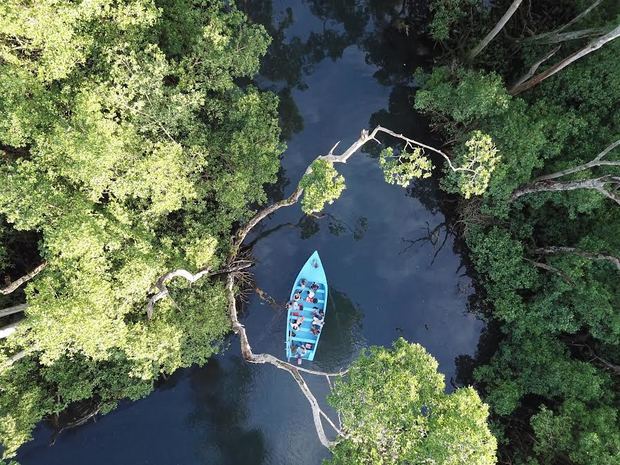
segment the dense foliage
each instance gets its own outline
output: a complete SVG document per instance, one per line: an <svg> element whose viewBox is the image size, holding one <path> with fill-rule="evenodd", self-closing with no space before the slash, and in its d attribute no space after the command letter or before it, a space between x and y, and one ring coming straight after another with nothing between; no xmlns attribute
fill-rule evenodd
<svg viewBox="0 0 620 465"><path fill-rule="evenodd" d="M487 424L488 408L481 400L473 388L461 388L449 394L445 393L445 379L437 370L437 361L418 344L411 344L399 337L391 350L381 347L370 347L353 363L344 379L338 380L328 401L341 413L345 438L334 448L334 457L327 463L382 465L410 463L433 463L439 465L491 465L495 463L496 441Z"/></svg>
<svg viewBox="0 0 620 465"><path fill-rule="evenodd" d="M566 36L526 37L558 29L587 8L591 2L533 2L517 13L475 63L459 58L492 28L511 2L496 2L489 13L466 9L452 16L452 35L435 34L444 41L445 53L417 93L415 107L428 113L446 138L454 141L451 150L455 156L466 150L471 131L482 131L495 143L499 160L482 197L460 202L461 221L473 263L481 279L490 318L500 323L502 338L492 359L482 358L474 377L491 407L495 433L500 437L502 462L514 464L546 464L563 463L612 465L620 456L620 421L618 379L620 372L620 260L620 210L616 187L567 189L579 181L602 178L612 180L620 174L618 147L608 152L603 159L611 163L588 167L555 177L554 173L586 164L620 138L620 106L619 40L612 41L515 98L508 89L532 64L554 47L548 43L560 41L562 51L548 61L553 65L618 23L618 3L605 1L564 31L584 30L590 35L567 41ZM453 191L457 179L448 171L444 186ZM479 36L465 39L458 32L467 27ZM447 2L434 0L437 11ZM446 22L441 15L434 21ZM524 186L531 189L521 196Z"/></svg>
<svg viewBox="0 0 620 465"><path fill-rule="evenodd" d="M0 220L0 270L8 282L45 260L47 268L26 287L27 312L18 329L2 346L0 381L0 440L8 457L26 440L37 420L86 401L105 412L123 398L135 399L147 394L160 374L207 360L218 348L229 327L223 285L207 280L189 289L180 282L173 291L175 299L158 303L153 319L146 321L145 301L159 275L173 268L219 267L226 254L233 225L249 216L248 205L265 201L262 185L275 181L282 149L279 139L276 96L238 85L239 78L253 76L270 40L262 27L248 24L244 15L226 2L175 0L90 1L44 0L33 2L6 0L0 6ZM0 301L2 309L24 298L16 292ZM27 356L12 365L9 356L24 350Z"/></svg>

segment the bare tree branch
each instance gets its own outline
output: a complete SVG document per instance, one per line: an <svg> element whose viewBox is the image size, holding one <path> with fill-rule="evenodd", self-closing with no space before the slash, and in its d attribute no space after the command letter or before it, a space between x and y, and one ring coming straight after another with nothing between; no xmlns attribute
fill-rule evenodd
<svg viewBox="0 0 620 465"><path fill-rule="evenodd" d="M585 46L549 68L543 72L509 89L509 93L514 96L519 94L537 85L549 77L555 74L577 60L597 50L609 42L619 37L620 35L620 24L606 34L592 41Z"/></svg>
<svg viewBox="0 0 620 465"><path fill-rule="evenodd" d="M253 354L245 328L239 321L237 311L234 289L234 274L230 273L227 277L226 286L228 298L229 314L233 331L239 336L242 356L247 361L251 363L261 364L268 363L291 374L309 403L312 411L315 428L321 444L327 448L331 448L335 443L327 438L321 419L321 417L326 418L328 422L339 436L344 437L342 431L338 428L333 423L322 410L316 398L301 375L299 371L326 376L338 376L344 373L327 373L298 368L269 354Z"/></svg>
<svg viewBox="0 0 620 465"><path fill-rule="evenodd" d="M153 311L155 303L169 295L169 290L166 284L168 282L172 279L178 277L184 278L192 284L203 277L209 277L221 274L229 273L242 270L248 268L254 264L250 261L243 261L232 266L226 268L211 272L210 266L201 270L194 274L184 269L178 269L167 273L158 279L156 285L158 292L151 296L147 304L147 318L152 318Z"/></svg>
<svg viewBox="0 0 620 465"><path fill-rule="evenodd" d="M0 318L11 315L12 314L23 312L27 308L27 304L20 304L15 306L6 308L0 310Z"/></svg>
<svg viewBox="0 0 620 465"><path fill-rule="evenodd" d="M600 260L609 262L613 265L620 271L620 258L607 254L589 252L578 249L574 247L556 246L551 246L547 247L534 249L534 253L546 255L561 253L569 253L593 260Z"/></svg>
<svg viewBox="0 0 620 465"><path fill-rule="evenodd" d="M275 203L265 208L257 213L238 231L233 240L231 255L231 257L235 257L239 251L240 247L248 233L261 221L265 218L281 208L296 204L303 192L303 188L298 187L289 197L281 201Z"/></svg>
<svg viewBox="0 0 620 465"><path fill-rule="evenodd" d="M255 286L254 289L255 293L257 294L260 299L269 305L276 310L280 310L284 309L284 304L280 304L270 295L265 291L259 287Z"/></svg>
<svg viewBox="0 0 620 465"><path fill-rule="evenodd" d="M359 138L352 144L340 155L334 155L333 152L339 144L339 142L334 145L327 154L316 157L308 166L305 171L305 175L312 172L312 164L318 160L324 160L333 163L346 163L352 155L353 155L369 141L379 142L376 138L377 134L382 133L387 134L403 141L410 146L418 146L431 151L441 156L446 162L451 170L455 172L463 171L468 172L474 172L476 171L465 167L455 167L452 163L450 157L442 151L413 139L408 138L389 129L381 126L377 126L370 132L365 129L362 130ZM238 231L233 240L231 257L235 257L248 233L261 221L281 208L294 205L299 201L304 190L299 185L292 194L287 198L271 205L258 212Z"/></svg>
<svg viewBox="0 0 620 465"><path fill-rule="evenodd" d="M565 273L557 268L550 265L532 260L528 258L524 257L524 259L535 266L544 270L553 272L561 276L564 281L569 284L573 284L573 282L569 276Z"/></svg>
<svg viewBox="0 0 620 465"><path fill-rule="evenodd" d="M50 446L54 445L59 435L66 430L74 428L82 425L86 423L100 412L102 405L98 404L96 407L79 418L61 427L58 431L54 433L50 442Z"/></svg>
<svg viewBox="0 0 620 465"><path fill-rule="evenodd" d="M547 38L551 36L557 35L574 24L575 24L587 15L603 1L601 0L596 0L585 10L570 21L569 22L554 30L528 38L526 41L535 41Z"/></svg>
<svg viewBox="0 0 620 465"><path fill-rule="evenodd" d="M13 292L17 289L23 284L35 277L39 273L47 266L47 262L43 262L34 269L34 270L27 274L14 281L6 287L0 289L0 294L7 295Z"/></svg>
<svg viewBox="0 0 620 465"><path fill-rule="evenodd" d="M468 60L471 61L487 46L503 28L508 21L516 11L522 2L522 0L514 0L508 9L496 24L492 30L480 41L478 45L471 50L467 57Z"/></svg>
<svg viewBox="0 0 620 465"><path fill-rule="evenodd" d="M537 41L543 44L554 44L591 37L599 37L609 32L609 28L588 28L590 29L551 34L545 34L528 38L523 42Z"/></svg>
<svg viewBox="0 0 620 465"><path fill-rule="evenodd" d="M563 182L546 180L533 182L515 190L512 194L510 200L514 201L522 196L533 193L546 192L550 192L569 191L582 189L595 190L620 205L620 195L616 192L620 186L620 177L607 175L598 178L575 181L569 181Z"/></svg>
<svg viewBox="0 0 620 465"><path fill-rule="evenodd" d="M620 145L620 139L619 139L608 146L593 159L589 162L575 167L560 171L550 174L538 177L533 181L541 181L554 179L598 166L620 166L620 161L614 161L602 160L607 154Z"/></svg>
<svg viewBox="0 0 620 465"><path fill-rule="evenodd" d="M521 84L531 78L536 72L541 65L549 59L556 53L560 50L561 46L557 46L548 52L531 66L527 73L526 73L513 84L513 88Z"/></svg>
<svg viewBox="0 0 620 465"><path fill-rule="evenodd" d="M613 363L599 356L594 349L587 344L575 343L571 342L570 345L577 347L583 347L587 349L591 357L595 360L597 360L603 364L607 368L611 369L616 375L620 375L620 366Z"/></svg>

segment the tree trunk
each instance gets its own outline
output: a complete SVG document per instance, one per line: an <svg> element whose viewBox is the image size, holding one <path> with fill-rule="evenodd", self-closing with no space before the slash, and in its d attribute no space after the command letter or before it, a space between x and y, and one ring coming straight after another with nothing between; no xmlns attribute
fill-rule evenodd
<svg viewBox="0 0 620 465"><path fill-rule="evenodd" d="M10 324L1 328L0 329L0 340L8 337L14 333L17 329L18 324L19 326L19 321L14 323Z"/></svg>
<svg viewBox="0 0 620 465"><path fill-rule="evenodd" d="M548 38L552 36L556 36L563 31L579 21L586 16L603 1L601 0L595 0L588 8L567 23L556 29L545 33L530 37L525 40L526 42L535 41Z"/></svg>
<svg viewBox="0 0 620 465"><path fill-rule="evenodd" d="M31 272L25 275L14 281L10 284L4 288L0 288L0 294L7 295L13 292L26 282L30 280L43 270L47 265L46 261L39 265Z"/></svg>
<svg viewBox="0 0 620 465"><path fill-rule="evenodd" d="M620 139L619 139L608 146L602 151L592 160L590 162L547 175L541 176L534 180L537 181L551 180L598 166L620 166L620 161L614 161L602 160L607 154L620 145Z"/></svg>
<svg viewBox="0 0 620 465"><path fill-rule="evenodd" d="M620 258L606 254L583 251L574 247L558 246L548 246L550 247L539 248L534 250L534 253L547 255L561 253L568 253L573 254L592 260L598 260L607 261L616 267L620 272Z"/></svg>
<svg viewBox="0 0 620 465"><path fill-rule="evenodd" d="M522 196L533 193L546 192L552 192L569 191L581 189L586 189L595 190L599 192L620 205L620 195L616 194L615 190L620 184L620 178L611 176L604 176L599 178L576 181L558 182L560 181L538 181L524 186L514 191L511 196L511 202ZM611 185L611 189L606 186Z"/></svg>
<svg viewBox="0 0 620 465"><path fill-rule="evenodd" d="M592 41L587 45L541 73L509 89L509 93L514 96L519 94L537 85L549 77L560 71L572 63L594 51L597 50L607 43L619 37L620 35L620 24L608 33Z"/></svg>
<svg viewBox="0 0 620 465"><path fill-rule="evenodd" d="M27 306L26 304L22 304L11 307L5 308L0 310L0 318L25 311L25 310Z"/></svg>
<svg viewBox="0 0 620 465"><path fill-rule="evenodd" d="M512 16L518 8L522 2L522 0L514 0L508 9L495 26L480 42L475 48L471 50L467 57L468 61L472 61L495 37L501 30Z"/></svg>

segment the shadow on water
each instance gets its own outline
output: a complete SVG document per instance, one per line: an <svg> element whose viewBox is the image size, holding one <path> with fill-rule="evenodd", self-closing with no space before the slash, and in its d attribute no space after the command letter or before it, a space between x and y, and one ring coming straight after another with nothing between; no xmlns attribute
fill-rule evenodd
<svg viewBox="0 0 620 465"><path fill-rule="evenodd" d="M335 371L347 366L355 357L360 350L367 345L362 329L363 315L358 307L346 294L330 287L330 292L325 327L321 337L314 365L322 371Z"/></svg>
<svg viewBox="0 0 620 465"><path fill-rule="evenodd" d="M195 407L187 419L188 427L202 432L201 445L197 455L203 459L204 463L215 463L223 465L262 465L266 456L266 448L264 434L258 428L247 428L248 406L243 387L252 384L252 372L249 365L239 357L214 358L202 369L197 371L189 378Z"/></svg>

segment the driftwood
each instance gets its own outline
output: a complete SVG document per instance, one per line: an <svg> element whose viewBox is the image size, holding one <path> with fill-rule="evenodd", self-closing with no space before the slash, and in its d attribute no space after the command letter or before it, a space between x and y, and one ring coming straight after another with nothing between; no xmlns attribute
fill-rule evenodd
<svg viewBox="0 0 620 465"><path fill-rule="evenodd" d="M19 278L3 288L0 288L0 294L7 295L13 292L17 289L23 284L30 280L42 271L47 265L46 261L39 265L31 272Z"/></svg>

